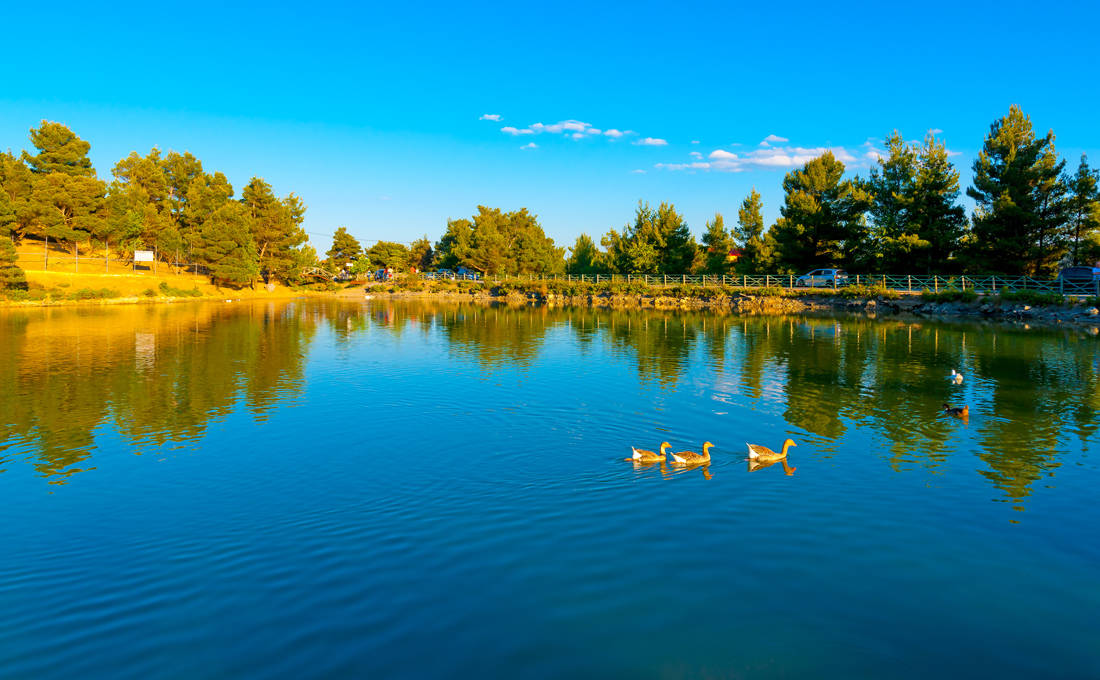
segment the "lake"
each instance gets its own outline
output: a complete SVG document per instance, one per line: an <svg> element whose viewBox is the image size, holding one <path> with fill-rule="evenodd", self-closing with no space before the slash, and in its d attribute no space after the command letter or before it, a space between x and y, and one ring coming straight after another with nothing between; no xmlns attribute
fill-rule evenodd
<svg viewBox="0 0 1100 680"><path fill-rule="evenodd" d="M0 678L598 677L603 678L881 677L976 676L1090 678L1100 677L1100 545L1098 487L1100 355L1096 338L1082 331L854 318L740 317L693 313L488 307L436 302L304 300L0 311L0 493L5 510L0 557ZM631 445L655 450L664 440L680 451L714 442L709 466L627 463ZM787 436L797 441L786 463L751 469L746 441L778 449ZM943 403L970 406L966 421L940 413ZM946 379L952 368L966 376L959 386Z"/></svg>

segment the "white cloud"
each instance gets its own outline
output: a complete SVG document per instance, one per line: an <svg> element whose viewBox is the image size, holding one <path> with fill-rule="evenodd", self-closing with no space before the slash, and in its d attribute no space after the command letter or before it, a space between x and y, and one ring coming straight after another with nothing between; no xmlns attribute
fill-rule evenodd
<svg viewBox="0 0 1100 680"><path fill-rule="evenodd" d="M501 127L501 131L507 134L514 135L512 136L533 134L535 133L530 129L518 129L514 127L510 126L506 126L502 128Z"/></svg>
<svg viewBox="0 0 1100 680"><path fill-rule="evenodd" d="M711 163L703 161L696 161L698 162L673 164L657 163L654 167L662 169L675 170L697 170L699 169L708 170L712 167Z"/></svg>
<svg viewBox="0 0 1100 680"><path fill-rule="evenodd" d="M847 165L855 165L860 161L853 153L842 147L807 147L769 146L750 151L740 155L723 149L715 149L708 156L708 161L697 160L687 163L658 163L655 167L670 170L702 170L724 172L740 172L764 169L786 169L797 168L829 151L839 160ZM702 156L695 151L691 157L698 159ZM863 157L870 158L869 152Z"/></svg>
<svg viewBox="0 0 1100 680"><path fill-rule="evenodd" d="M538 148L537 144L533 143L535 142L531 142L519 148L522 150L533 149L534 149Z"/></svg>
<svg viewBox="0 0 1100 680"><path fill-rule="evenodd" d="M700 141L698 140L692 140L690 143L694 145L696 145L700 144Z"/></svg>
<svg viewBox="0 0 1100 680"><path fill-rule="evenodd" d="M666 146L668 141L658 138L646 137L633 143L634 145L653 146Z"/></svg>
<svg viewBox="0 0 1100 680"><path fill-rule="evenodd" d="M700 159L702 158L702 154L697 151L693 151L689 153L693 158Z"/></svg>
<svg viewBox="0 0 1100 680"><path fill-rule="evenodd" d="M618 138L624 136L625 133L617 129L612 128L604 131L603 134L606 136L613 138Z"/></svg>
<svg viewBox="0 0 1100 680"><path fill-rule="evenodd" d="M501 120L501 114L484 114L479 117L479 120L483 120L492 121L496 122Z"/></svg>
<svg viewBox="0 0 1100 680"><path fill-rule="evenodd" d="M928 133L934 135L939 135L945 132L941 129L937 128L933 128L928 130Z"/></svg>
<svg viewBox="0 0 1100 680"><path fill-rule="evenodd" d="M646 174L646 171L642 169L635 169L631 171L630 170L630 174Z"/></svg>
<svg viewBox="0 0 1100 680"><path fill-rule="evenodd" d="M781 143L785 143L789 142L789 139L774 134L770 134L760 142L760 146L767 147L772 144Z"/></svg>

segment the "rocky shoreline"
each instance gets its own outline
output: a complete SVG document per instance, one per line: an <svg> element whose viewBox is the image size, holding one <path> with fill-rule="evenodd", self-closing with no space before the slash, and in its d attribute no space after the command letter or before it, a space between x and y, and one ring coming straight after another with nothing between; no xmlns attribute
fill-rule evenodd
<svg viewBox="0 0 1100 680"><path fill-rule="evenodd" d="M758 295L745 291L696 296L596 293L577 295L558 294L534 290L501 292L486 287L463 291L420 291L367 289L367 295L392 298L420 298L514 305L545 305L557 307L573 306L616 309L636 309L714 311L721 313L746 315L855 313L870 318L894 317L986 320L1022 325L1068 325L1086 327L1093 334L1100 332L1100 310L1089 304L1072 304L1035 306L980 297L973 302L944 302L928 301L918 295L903 295L893 300L882 297L847 298L835 295L806 294ZM356 297L362 294L356 289Z"/></svg>

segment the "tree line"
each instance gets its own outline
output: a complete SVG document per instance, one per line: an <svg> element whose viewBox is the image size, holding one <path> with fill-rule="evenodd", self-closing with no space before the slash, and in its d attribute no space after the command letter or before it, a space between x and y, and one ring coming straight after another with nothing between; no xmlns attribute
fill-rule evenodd
<svg viewBox="0 0 1100 680"><path fill-rule="evenodd" d="M382 241L371 249L349 251L336 242L328 255L340 264L362 260L359 271L375 266L462 267L495 274L670 274L693 273L724 274L799 273L818 267L836 266L867 273L995 273L1049 277L1064 265L1090 264L1100 259L1100 196L1097 172L1083 155L1073 174L1056 152L1053 132L1038 137L1028 116L1015 104L1006 115L993 123L973 168L973 183L965 192L977 204L971 217L960 204L960 176L943 141L931 133L919 142L906 142L896 130L887 140L885 152L866 177L845 177L845 165L829 151L785 175L780 216L769 228L763 220L761 195L754 189L741 203L736 223L728 228L721 213L706 222L700 243L671 203L652 207L640 201L630 224L608 231L597 244L589 234L579 235L566 258L526 209L509 213L481 206L471 219L450 220L434 249L425 236L411 247ZM343 232L336 240L343 244L350 236Z"/></svg>
<svg viewBox="0 0 1100 680"><path fill-rule="evenodd" d="M0 269L12 270L15 252L11 245L28 238L60 244L78 255L80 248L102 247L128 257L135 250L154 250L161 261L203 264L213 280L241 284L255 282L258 278L294 281L302 264L315 264L317 257L302 228L306 206L295 193L277 198L268 182L254 176L235 200L234 189L223 173L205 171L201 161L188 152L163 154L155 147L144 156L134 152L114 165L110 182L99 179L88 155L91 145L63 124L44 121L29 134L36 153L0 152L0 236L10 237L0 241Z"/></svg>

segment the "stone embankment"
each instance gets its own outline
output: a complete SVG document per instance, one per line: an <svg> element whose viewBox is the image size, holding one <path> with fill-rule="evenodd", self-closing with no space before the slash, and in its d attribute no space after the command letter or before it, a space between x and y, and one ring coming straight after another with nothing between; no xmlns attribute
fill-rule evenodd
<svg viewBox="0 0 1100 680"><path fill-rule="evenodd" d="M1100 309L1085 303L1036 306L999 300L995 297L980 297L972 302L943 302L929 301L918 295L903 295L897 298L879 297L850 298L813 292L802 294L755 294L751 291L717 291L713 293L679 296L660 293L630 294L602 292L570 295L532 290L501 290L494 288L475 288L463 291L416 291L392 290L388 293L376 288L367 292L398 297L419 297L516 305L584 306L617 309L710 310L726 313L756 315L814 313L850 313L875 318L898 316L950 319L976 319L1034 325L1055 325L1066 324L1086 326L1095 334L1100 326Z"/></svg>

